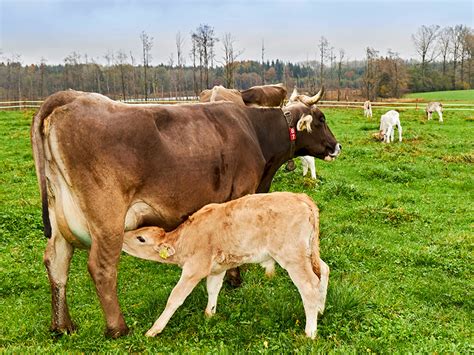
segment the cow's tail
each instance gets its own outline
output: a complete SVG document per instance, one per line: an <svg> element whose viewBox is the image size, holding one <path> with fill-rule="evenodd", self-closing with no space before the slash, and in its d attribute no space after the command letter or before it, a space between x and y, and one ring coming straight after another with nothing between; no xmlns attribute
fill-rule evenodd
<svg viewBox="0 0 474 355"><path fill-rule="evenodd" d="M44 138L43 125L44 121L56 108L64 105L74 100L78 96L84 94L76 91L69 90L56 93L50 96L46 99L33 119L31 127L30 136L35 164L36 173L40 191L42 204L42 217L44 229L44 234L47 238L51 238L51 226L48 209L47 185L46 182L45 170L46 158L44 148Z"/></svg>

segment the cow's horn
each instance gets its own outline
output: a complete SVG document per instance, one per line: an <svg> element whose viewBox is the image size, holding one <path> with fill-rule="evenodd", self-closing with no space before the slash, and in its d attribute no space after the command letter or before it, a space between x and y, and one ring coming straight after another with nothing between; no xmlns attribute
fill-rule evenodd
<svg viewBox="0 0 474 355"><path fill-rule="evenodd" d="M293 102L297 100L298 94L298 92L296 86L295 86L293 91L289 99L289 102Z"/></svg>
<svg viewBox="0 0 474 355"><path fill-rule="evenodd" d="M317 103L322 97L324 93L324 86L322 86L320 90L317 94L312 97L305 96L302 101L303 101L303 103L309 106Z"/></svg>

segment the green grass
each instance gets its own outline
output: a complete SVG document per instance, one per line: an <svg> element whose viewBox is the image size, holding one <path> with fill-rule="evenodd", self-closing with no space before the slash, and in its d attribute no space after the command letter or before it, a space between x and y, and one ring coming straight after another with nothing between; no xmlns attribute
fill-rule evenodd
<svg viewBox="0 0 474 355"><path fill-rule="evenodd" d="M203 314L206 303L205 284L200 284L176 313L161 336L153 339L144 338L144 334L162 310L169 294L181 273L177 267L158 264L123 255L119 272L119 297L126 320L133 331L131 335L117 340L103 338L104 321L87 268L87 252L77 251L73 259L68 290L71 315L80 328L76 334L53 338L48 331L50 316L50 290L42 259L46 240L42 235L40 203L29 140L30 112L0 112L0 201L0 320L0 352L143 352L198 352L203 353L232 352L378 352L473 353L473 166L474 156L472 119L460 111L445 113L445 123L425 120L422 112L408 111L400 113L405 136L403 143L383 144L372 139L371 134L378 129L378 121L362 118L362 111L325 109L329 124L343 146L343 154L332 163L317 161L318 181L301 177L301 165L292 173L278 172L272 189L306 192L318 203L321 211L321 256L331 267L330 284L325 315L318 322L318 339L312 342L304 337L304 313L299 294L284 270L278 268L276 277L268 280L259 266L245 266L243 273L244 283L240 289L223 288L216 316L208 321ZM382 113L375 109L374 118Z"/></svg>
<svg viewBox="0 0 474 355"><path fill-rule="evenodd" d="M408 94L404 97L411 98L417 98L422 99L426 101L442 101L440 102L449 101L458 101L474 103L474 90L453 90L451 91L438 91L434 92L414 93Z"/></svg>

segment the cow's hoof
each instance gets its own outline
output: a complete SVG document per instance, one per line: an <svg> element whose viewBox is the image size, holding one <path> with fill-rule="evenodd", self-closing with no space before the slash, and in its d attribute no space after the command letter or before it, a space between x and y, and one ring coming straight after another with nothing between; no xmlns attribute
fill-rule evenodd
<svg viewBox="0 0 474 355"><path fill-rule="evenodd" d="M229 285L235 288L240 287L242 282L241 275L240 277L240 272L238 268L234 268L236 269L229 269L226 274L226 280Z"/></svg>
<svg viewBox="0 0 474 355"><path fill-rule="evenodd" d="M289 159L285 168L286 170L290 172L295 170L296 169L296 165L295 163L291 158L290 161Z"/></svg>
<svg viewBox="0 0 474 355"><path fill-rule="evenodd" d="M106 328L105 335L107 337L114 339L127 335L130 331L128 327L129 326L124 325L124 326L117 328Z"/></svg>
<svg viewBox="0 0 474 355"><path fill-rule="evenodd" d="M69 334L73 333L77 331L77 326L72 322L67 322L66 324L62 325L52 324L50 327L50 331L53 337L59 337L65 334Z"/></svg>

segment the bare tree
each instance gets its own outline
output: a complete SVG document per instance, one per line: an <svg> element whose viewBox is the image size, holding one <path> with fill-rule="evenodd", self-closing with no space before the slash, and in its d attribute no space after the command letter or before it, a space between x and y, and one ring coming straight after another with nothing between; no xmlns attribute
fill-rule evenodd
<svg viewBox="0 0 474 355"><path fill-rule="evenodd" d="M203 74L205 79L206 88L209 88L209 69L212 65L214 58L214 49L215 43L219 40L215 36L213 27L206 24L201 24L192 35L193 38L196 42L196 47L199 54L200 63L201 91L203 88Z"/></svg>
<svg viewBox="0 0 474 355"><path fill-rule="evenodd" d="M40 68L40 89L39 94L40 98L43 98L45 93L45 86L46 78L45 80L46 72L46 64L47 60L43 57L41 57L39 68Z"/></svg>
<svg viewBox="0 0 474 355"><path fill-rule="evenodd" d="M179 94L182 89L182 84L184 75L183 73L184 59L183 54L184 38L182 37L180 32L179 31L176 35L175 40L177 52L177 76L176 81L177 93L177 97L182 95Z"/></svg>
<svg viewBox="0 0 474 355"><path fill-rule="evenodd" d="M262 61L262 74L261 72L262 80L262 85L265 85L265 69L264 58L265 48L264 43L264 39L262 39L261 55Z"/></svg>
<svg viewBox="0 0 474 355"><path fill-rule="evenodd" d="M115 64L118 68L120 74L120 78L122 95L122 98L125 102L126 98L126 76L127 56L125 52L121 50L120 49L115 57Z"/></svg>
<svg viewBox="0 0 474 355"><path fill-rule="evenodd" d="M338 69L337 68L338 85L337 96L337 100L340 101L341 92L342 72L342 65L345 54L345 53L344 49L339 49L339 57L337 65Z"/></svg>
<svg viewBox="0 0 474 355"><path fill-rule="evenodd" d="M427 63L431 62L433 60L436 53L434 46L440 26L436 25L427 26L423 25L417 30L416 34L412 35L412 39L414 43L416 52L421 56L421 75L422 85L425 86L425 79Z"/></svg>
<svg viewBox="0 0 474 355"><path fill-rule="evenodd" d="M105 61L106 59L105 78L105 82L106 86L107 94L110 95L111 91L112 73L112 64L114 60L114 55L112 51L108 50L106 54L104 56Z"/></svg>
<svg viewBox="0 0 474 355"><path fill-rule="evenodd" d="M196 65L198 46L197 39L197 35L193 33L191 34L192 46L190 54L193 65L193 88L195 96L198 96L199 92L198 93L198 88L196 76Z"/></svg>
<svg viewBox="0 0 474 355"><path fill-rule="evenodd" d="M453 29L450 27L446 27L441 30L438 36L438 45L442 59L442 70L443 80L446 76L447 62L451 42L452 34Z"/></svg>
<svg viewBox="0 0 474 355"><path fill-rule="evenodd" d="M366 95L367 100L375 101L375 97L377 76L376 60L378 56L378 51L370 47L366 47L366 69L364 75L364 83Z"/></svg>
<svg viewBox="0 0 474 355"><path fill-rule="evenodd" d="M150 52L153 45L153 37L150 37L144 30L140 35L141 43L142 41L143 59L144 81L144 91L145 101L149 100L148 99L148 86L147 69L151 60L151 56Z"/></svg>
<svg viewBox="0 0 474 355"><path fill-rule="evenodd" d="M168 60L168 64L169 70L168 68L169 84L169 98L171 99L173 95L172 92L173 86L176 94L177 88L176 80L173 69L174 63L174 56L171 52Z"/></svg>
<svg viewBox="0 0 474 355"><path fill-rule="evenodd" d="M460 25L459 33L460 49L460 80L463 85L464 83L465 63L468 57L469 49L468 41L468 37L470 33L470 31L468 27L463 25Z"/></svg>
<svg viewBox="0 0 474 355"><path fill-rule="evenodd" d="M323 36L321 36L318 47L319 47L320 59L320 87L322 87L324 82L323 81L324 62L327 58L328 57L329 43L327 39Z"/></svg>
<svg viewBox="0 0 474 355"><path fill-rule="evenodd" d="M231 33L225 33L222 39L223 49L224 54L223 58L224 74L226 86L228 88L234 88L234 77L237 64L236 61L237 57L242 54L242 50L235 50L234 46L235 40Z"/></svg>
<svg viewBox="0 0 474 355"><path fill-rule="evenodd" d="M83 90L83 81L81 63L81 55L77 52L73 51L72 53L67 56L64 60L65 64L65 77L66 87L69 88Z"/></svg>

